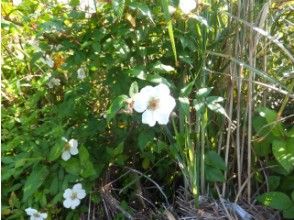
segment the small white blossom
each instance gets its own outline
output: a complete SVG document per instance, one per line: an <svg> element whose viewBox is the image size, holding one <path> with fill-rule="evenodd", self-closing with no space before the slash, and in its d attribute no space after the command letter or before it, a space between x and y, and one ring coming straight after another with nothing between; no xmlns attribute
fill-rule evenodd
<svg viewBox="0 0 294 220"><path fill-rule="evenodd" d="M54 62L48 54L45 56L45 62L49 67L53 68L54 66Z"/></svg>
<svg viewBox="0 0 294 220"><path fill-rule="evenodd" d="M184 14L189 14L192 10L196 8L196 4L195 0L180 0L179 3L179 7Z"/></svg>
<svg viewBox="0 0 294 220"><path fill-rule="evenodd" d="M85 198L86 194L85 190L82 188L82 184L78 183L74 185L72 189L69 188L65 190L63 196L65 200L63 202L64 207L67 208L75 209L78 205L79 207L80 201L81 199Z"/></svg>
<svg viewBox="0 0 294 220"><path fill-rule="evenodd" d="M62 159L66 161L70 159L71 157L71 155L77 155L79 153L78 148L78 141L74 139L70 139L69 141L65 138L63 136L62 140L64 140L66 142L64 146L64 149L62 155Z"/></svg>
<svg viewBox="0 0 294 220"><path fill-rule="evenodd" d="M57 0L57 3L66 5L70 3L70 1L68 0Z"/></svg>
<svg viewBox="0 0 294 220"><path fill-rule="evenodd" d="M176 8L170 5L168 7L169 14L171 14L171 15L175 13L176 9Z"/></svg>
<svg viewBox="0 0 294 220"><path fill-rule="evenodd" d="M50 79L47 84L50 89L51 87L51 89L55 86L59 86L60 84L60 79L56 78L55 79L54 77Z"/></svg>
<svg viewBox="0 0 294 220"><path fill-rule="evenodd" d="M134 110L140 113L143 112L142 117L142 123L147 124L152 127L158 122L159 124L164 125L168 123L170 115L174 108L176 104L175 99L170 95L170 91L168 87L164 84L160 84L154 87L150 86L143 87L140 92L134 96L134 101L133 106Z"/></svg>
<svg viewBox="0 0 294 220"><path fill-rule="evenodd" d="M46 214L48 213L42 213L38 211L37 210L30 207L24 210L26 211L24 212L28 213L26 214L30 216L30 220L41 220L46 219L48 215Z"/></svg>
<svg viewBox="0 0 294 220"><path fill-rule="evenodd" d="M95 2L96 4L98 3L93 1L97 1L95 0L80 0L79 8L80 10L85 12L85 16L86 18L90 18L94 12L95 14L96 12L96 11Z"/></svg>
<svg viewBox="0 0 294 220"><path fill-rule="evenodd" d="M17 6L21 4L22 2L22 0L13 0L12 2L14 6Z"/></svg>
<svg viewBox="0 0 294 220"><path fill-rule="evenodd" d="M77 77L82 80L86 77L86 73L84 68L82 67L78 69L77 72Z"/></svg>

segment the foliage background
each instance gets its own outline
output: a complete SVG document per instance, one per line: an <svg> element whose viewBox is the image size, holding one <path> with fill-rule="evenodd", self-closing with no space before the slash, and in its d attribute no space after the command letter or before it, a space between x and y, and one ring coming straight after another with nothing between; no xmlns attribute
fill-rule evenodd
<svg viewBox="0 0 294 220"><path fill-rule="evenodd" d="M201 1L191 15L185 15L178 9L172 16L167 11L167 5L177 6L178 1L127 1L97 2L97 12L88 17L78 7L79 1L72 0L68 6L52 1L25 0L17 7L6 1L2 1L2 150L2 216L8 219L25 219L24 209L30 206L49 212L49 219L76 219L88 210L88 200L97 205L100 216L104 215L101 187L120 176L128 166L137 169L154 179L162 186L171 202L178 186L184 185L187 177L180 172L179 163L174 156L175 145L169 139L170 133L174 136L171 123L166 127L158 126L150 128L141 124L139 115L126 110L120 111L124 106L122 94L128 94L132 83L136 80L138 87L163 82L170 86L173 96L188 98L190 112L182 118L182 102L179 98L174 122L194 144L197 161L197 183L200 193L217 197L215 182L222 190L222 195L233 200L241 194L250 202L254 202L256 198L262 203L283 212L284 217L293 218L293 174L294 163L293 118L293 16L291 2L267 1ZM131 201L138 201L135 191L148 186L148 180L134 174L122 177L114 186L124 189L119 196L122 206L132 214L141 205L131 205ZM79 209L73 211L64 209L61 204L63 191L79 180L87 190L88 196ZM79 154L66 162L60 158L63 147L62 136L77 139L79 143ZM224 111L218 108L198 107L208 103L206 97L197 97L200 88L212 88L210 96L224 97ZM85 67L87 77L82 80L77 77L77 69ZM48 83L53 78L60 79L60 85L49 88ZM154 191L150 198L162 202ZM281 199L287 202L277 206ZM47 65L51 58L54 66ZM189 93L182 92L189 87Z"/></svg>

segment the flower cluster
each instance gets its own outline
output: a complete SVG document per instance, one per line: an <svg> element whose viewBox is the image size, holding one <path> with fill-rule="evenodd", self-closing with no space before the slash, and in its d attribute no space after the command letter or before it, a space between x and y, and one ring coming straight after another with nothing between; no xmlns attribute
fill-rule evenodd
<svg viewBox="0 0 294 220"><path fill-rule="evenodd" d="M46 214L48 213L42 213L38 211L37 210L30 207L24 210L26 211L24 212L28 213L26 214L30 216L30 220L41 220L46 219L48 215Z"/></svg>
<svg viewBox="0 0 294 220"><path fill-rule="evenodd" d="M70 159L71 157L71 155L77 155L79 151L78 150L78 141L74 139L70 139L69 141L65 138L63 136L62 140L65 141L64 147L62 155L62 159L66 161Z"/></svg>
<svg viewBox="0 0 294 220"><path fill-rule="evenodd" d="M51 89L56 86L59 86L60 84L60 79L56 78L54 78L54 77L50 79L47 84L50 89Z"/></svg>
<svg viewBox="0 0 294 220"><path fill-rule="evenodd" d="M142 116L142 123L147 124L152 127L157 123L161 125L165 125L169 122L169 117L174 108L176 104L175 99L170 95L170 91L168 87L164 84L160 84L154 87L147 86L141 89L140 92L135 95L134 100L133 106L134 110L139 113L143 113Z"/></svg>
<svg viewBox="0 0 294 220"><path fill-rule="evenodd" d="M69 208L74 209L78 206L79 206L80 202L81 199L85 198L86 194L85 190L83 189L81 184L79 183L78 183L74 185L72 189L69 188L65 190L63 196L65 200L64 200L63 204L65 208Z"/></svg>

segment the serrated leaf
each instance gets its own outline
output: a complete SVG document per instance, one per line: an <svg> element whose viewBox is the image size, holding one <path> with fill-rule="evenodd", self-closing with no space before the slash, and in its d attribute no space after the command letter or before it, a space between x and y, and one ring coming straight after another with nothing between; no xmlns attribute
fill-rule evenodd
<svg viewBox="0 0 294 220"><path fill-rule="evenodd" d="M224 161L223 158L214 151L210 151L206 153L206 159L205 161L210 165L214 167L219 169L226 170L226 166Z"/></svg>
<svg viewBox="0 0 294 220"><path fill-rule="evenodd" d="M77 176L81 173L80 172L81 169L79 160L76 158L70 158L70 160L66 161L62 161L61 165L65 168L66 172Z"/></svg>
<svg viewBox="0 0 294 220"><path fill-rule="evenodd" d="M125 5L125 0L112 0L112 8L113 8L115 12L117 17L120 19L122 16L124 11Z"/></svg>
<svg viewBox="0 0 294 220"><path fill-rule="evenodd" d="M23 190L23 201L25 201L35 193L43 183L49 173L49 172L48 168L44 165L42 164L38 164L40 165L35 166L32 171L31 173L26 180Z"/></svg>
<svg viewBox="0 0 294 220"><path fill-rule="evenodd" d="M263 204L263 205L268 206L275 209L281 210L285 210L292 206L292 202L289 197L285 194L281 192L268 192L263 194L262 195L257 197L257 200Z"/></svg>
<svg viewBox="0 0 294 220"><path fill-rule="evenodd" d="M225 181L224 176L224 175L221 170L210 166L206 166L205 174L206 180L213 182L221 182Z"/></svg>
<svg viewBox="0 0 294 220"><path fill-rule="evenodd" d="M134 10L138 10L142 15L148 17L149 20L153 23L154 23L152 16L151 10L149 8L146 4L138 2L131 2L129 5L130 8Z"/></svg>
<svg viewBox="0 0 294 220"><path fill-rule="evenodd" d="M121 96L116 97L107 111L106 116L108 122L113 119L116 114L119 110L125 106L125 102L128 98L128 96L124 95L119 95Z"/></svg>
<svg viewBox="0 0 294 220"><path fill-rule="evenodd" d="M288 173L292 171L294 168L294 149L292 140L289 140L288 142L276 139L276 140L273 141L273 148L272 146L273 153L276 159L283 167Z"/></svg>

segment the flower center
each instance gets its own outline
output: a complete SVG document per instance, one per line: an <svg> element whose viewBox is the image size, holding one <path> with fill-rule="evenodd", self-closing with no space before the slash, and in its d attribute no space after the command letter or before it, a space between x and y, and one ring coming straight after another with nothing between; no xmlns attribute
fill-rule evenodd
<svg viewBox="0 0 294 220"><path fill-rule="evenodd" d="M154 97L150 99L148 105L148 109L153 110L154 110L158 109L159 105L159 99L158 98L154 98Z"/></svg>
<svg viewBox="0 0 294 220"><path fill-rule="evenodd" d="M75 192L73 192L71 196L72 201L73 200L77 198L77 193Z"/></svg>
<svg viewBox="0 0 294 220"><path fill-rule="evenodd" d="M64 146L64 151L69 151L71 147L70 147L69 143L65 143Z"/></svg>
<svg viewBox="0 0 294 220"><path fill-rule="evenodd" d="M40 215L39 213L36 213L32 215L37 218L41 216Z"/></svg>

